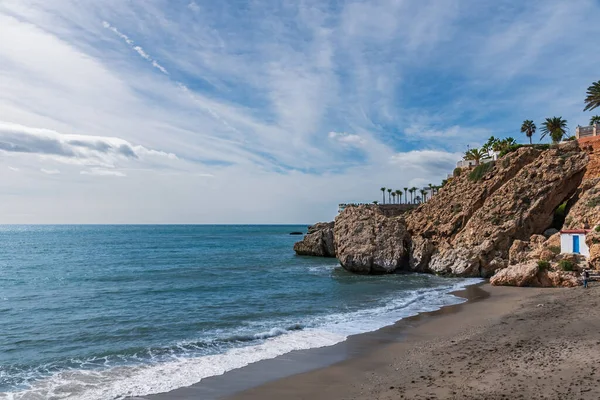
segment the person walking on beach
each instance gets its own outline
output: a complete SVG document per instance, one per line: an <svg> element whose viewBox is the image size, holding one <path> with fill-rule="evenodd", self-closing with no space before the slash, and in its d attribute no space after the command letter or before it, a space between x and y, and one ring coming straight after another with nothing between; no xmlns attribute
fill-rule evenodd
<svg viewBox="0 0 600 400"><path fill-rule="evenodd" d="M584 269L582 274L583 280L583 284L584 288L588 288L588 285L589 273L587 269Z"/></svg>

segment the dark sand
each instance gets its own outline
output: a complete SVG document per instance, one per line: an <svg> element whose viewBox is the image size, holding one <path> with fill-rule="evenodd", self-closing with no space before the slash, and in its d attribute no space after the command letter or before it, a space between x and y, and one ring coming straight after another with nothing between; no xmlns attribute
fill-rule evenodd
<svg viewBox="0 0 600 400"><path fill-rule="evenodd" d="M348 341L329 348L297 352L204 380L196 385L160 395L148 396L143 399L172 400L220 398L230 400L302 399L306 400L357 399L600 399L600 285L587 289L549 289L494 287L487 285L469 288L459 295L471 298L469 302L403 320L394 325L372 333L351 337Z"/></svg>
<svg viewBox="0 0 600 400"><path fill-rule="evenodd" d="M399 330L405 334L402 341L376 347L368 353L328 367L274 381L245 391L228 398L234 400L305 399L309 400L332 399L592 399L600 399L600 287L567 289L508 288L485 285L483 289L491 294L485 301L465 303L456 313L427 316L414 319Z"/></svg>

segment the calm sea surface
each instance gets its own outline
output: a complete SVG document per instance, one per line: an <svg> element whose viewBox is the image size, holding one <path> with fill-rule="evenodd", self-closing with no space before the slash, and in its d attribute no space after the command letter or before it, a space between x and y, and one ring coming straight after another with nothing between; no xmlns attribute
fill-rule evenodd
<svg viewBox="0 0 600 400"><path fill-rule="evenodd" d="M291 246L301 237L288 235L290 231L305 230L304 226L0 226L0 399L109 399L163 392L196 383L207 377L295 350L334 345L350 335L374 330L407 316L462 301L447 292L475 282L467 279L446 279L424 275L359 276L350 274L339 268L336 260L295 256Z"/></svg>

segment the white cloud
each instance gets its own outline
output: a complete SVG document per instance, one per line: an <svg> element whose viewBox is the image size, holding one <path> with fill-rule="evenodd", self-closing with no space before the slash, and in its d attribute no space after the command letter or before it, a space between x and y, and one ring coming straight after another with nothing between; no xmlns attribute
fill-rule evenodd
<svg viewBox="0 0 600 400"><path fill-rule="evenodd" d="M355 134L341 133L332 131L328 135L329 138L340 143L344 145L359 147L363 146L368 142L360 136Z"/></svg>
<svg viewBox="0 0 600 400"><path fill-rule="evenodd" d="M60 170L56 169L50 169L42 168L40 171L43 173L50 175L60 174Z"/></svg>
<svg viewBox="0 0 600 400"><path fill-rule="evenodd" d="M133 160L147 160L151 158L175 160L178 158L174 154L145 148L144 146L134 145L120 138L78 135L70 134L62 134L52 130L35 128L0 121L0 151L11 154L33 154L68 164L95 165L112 167L120 161Z"/></svg>
<svg viewBox="0 0 600 400"><path fill-rule="evenodd" d="M151 62L152 66L158 69L163 73L167 75L170 73L161 65L147 53L145 51L141 46L133 44L136 43L126 35L121 32L115 27L109 23L105 21L102 22L103 27L110 30L122 39L136 52L143 58Z"/></svg>
<svg viewBox="0 0 600 400"><path fill-rule="evenodd" d="M124 177L127 175L126 174L120 171L110 170L97 168L93 168L89 170L84 170L80 172L81 175L102 176L109 176Z"/></svg>

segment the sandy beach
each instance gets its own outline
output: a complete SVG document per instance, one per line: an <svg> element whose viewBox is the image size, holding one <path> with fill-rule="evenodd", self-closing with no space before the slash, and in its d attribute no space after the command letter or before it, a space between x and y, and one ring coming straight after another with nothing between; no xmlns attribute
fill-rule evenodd
<svg viewBox="0 0 600 400"><path fill-rule="evenodd" d="M598 399L600 395L600 328L599 309L600 287L564 289L513 288L485 285L478 287L490 294L487 298L401 321L392 328L401 337L397 342L374 347L364 354L327 367L269 382L227 398L230 400L301 399L319 400L324 399L509 399Z"/></svg>

